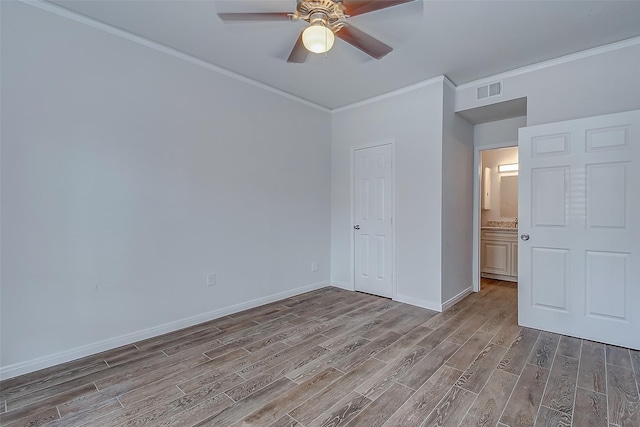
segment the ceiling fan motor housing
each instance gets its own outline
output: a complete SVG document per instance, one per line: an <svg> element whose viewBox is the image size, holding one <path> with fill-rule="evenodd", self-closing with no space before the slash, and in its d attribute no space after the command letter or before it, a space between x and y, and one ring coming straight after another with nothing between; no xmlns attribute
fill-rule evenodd
<svg viewBox="0 0 640 427"><path fill-rule="evenodd" d="M344 7L341 2L336 2L332 0L298 0L297 10L293 17L295 19L300 19L312 24L320 21L326 26L336 31L342 27L342 23L340 21L345 19Z"/></svg>

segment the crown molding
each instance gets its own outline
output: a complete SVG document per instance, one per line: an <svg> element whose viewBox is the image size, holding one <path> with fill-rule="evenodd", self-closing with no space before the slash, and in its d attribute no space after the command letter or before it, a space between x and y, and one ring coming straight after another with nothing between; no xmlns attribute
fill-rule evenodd
<svg viewBox="0 0 640 427"><path fill-rule="evenodd" d="M442 83L449 80L445 76L441 75L420 82L418 83L403 87L389 92L347 105L333 109L331 112L334 113L340 112L373 103L405 93L413 91L417 89L433 85L433 84Z"/></svg>
<svg viewBox="0 0 640 427"><path fill-rule="evenodd" d="M458 85L457 90L462 91L468 89L473 88L509 78L548 68L586 58L622 49L640 45L640 36L596 47L588 49L556 58L540 62L508 71L489 76L469 82Z"/></svg>
<svg viewBox="0 0 640 427"><path fill-rule="evenodd" d="M263 83L257 81L225 68L219 66L168 46L119 28L115 27L49 2L45 0L18 0L23 3L88 26L122 38L138 44L166 54L217 73L234 79L261 89L319 110L325 112L331 112L332 110L325 107Z"/></svg>
<svg viewBox="0 0 640 427"><path fill-rule="evenodd" d="M457 88L457 87L445 74L444 79L444 84L448 85L451 89L456 90Z"/></svg>

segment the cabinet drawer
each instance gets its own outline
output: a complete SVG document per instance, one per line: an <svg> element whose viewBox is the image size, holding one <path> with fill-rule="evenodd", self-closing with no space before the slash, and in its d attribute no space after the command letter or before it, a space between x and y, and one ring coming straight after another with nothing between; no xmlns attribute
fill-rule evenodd
<svg viewBox="0 0 640 427"><path fill-rule="evenodd" d="M481 240L496 240L510 242L517 242L517 231L510 231L488 230L482 230L481 235Z"/></svg>

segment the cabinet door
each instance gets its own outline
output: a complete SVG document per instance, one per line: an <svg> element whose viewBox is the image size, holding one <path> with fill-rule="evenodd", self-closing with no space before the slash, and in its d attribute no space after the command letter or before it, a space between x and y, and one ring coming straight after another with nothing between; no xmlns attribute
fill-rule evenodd
<svg viewBox="0 0 640 427"><path fill-rule="evenodd" d="M518 276L518 243L511 243L511 270L510 274L513 276Z"/></svg>
<svg viewBox="0 0 640 427"><path fill-rule="evenodd" d="M482 271L488 273L506 275L510 275L511 257L511 247L509 242L483 241L482 244L482 254L483 266Z"/></svg>

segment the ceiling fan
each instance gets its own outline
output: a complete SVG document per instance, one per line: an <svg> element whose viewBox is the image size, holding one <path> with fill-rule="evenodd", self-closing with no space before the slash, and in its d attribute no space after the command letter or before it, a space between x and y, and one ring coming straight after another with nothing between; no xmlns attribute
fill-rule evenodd
<svg viewBox="0 0 640 427"><path fill-rule="evenodd" d="M310 25L302 31L287 60L290 63L304 63L309 53L325 53L333 46L336 36L346 42L366 53L376 59L380 59L393 50L391 47L367 34L351 25L348 21L350 17L410 2L415 0L297 0L297 7L295 12L233 13L217 13L224 22L238 22L288 20L301 20L306 22Z"/></svg>

